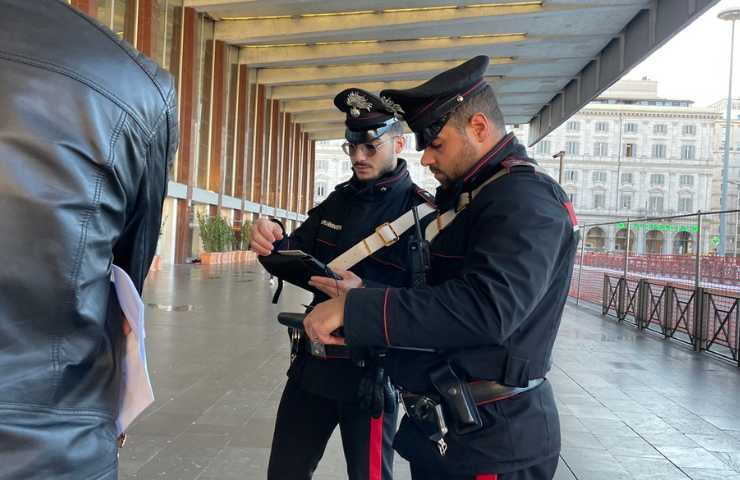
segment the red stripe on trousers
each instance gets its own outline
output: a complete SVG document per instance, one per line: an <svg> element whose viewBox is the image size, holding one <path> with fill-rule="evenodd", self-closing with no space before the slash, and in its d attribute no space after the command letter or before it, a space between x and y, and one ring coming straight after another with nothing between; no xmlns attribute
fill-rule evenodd
<svg viewBox="0 0 740 480"><path fill-rule="evenodd" d="M476 475L475 480L497 480L497 474L478 474L480 475Z"/></svg>
<svg viewBox="0 0 740 480"><path fill-rule="evenodd" d="M383 438L383 426L384 414L382 414L377 418L371 418L369 450L369 480L382 480L382 460Z"/></svg>

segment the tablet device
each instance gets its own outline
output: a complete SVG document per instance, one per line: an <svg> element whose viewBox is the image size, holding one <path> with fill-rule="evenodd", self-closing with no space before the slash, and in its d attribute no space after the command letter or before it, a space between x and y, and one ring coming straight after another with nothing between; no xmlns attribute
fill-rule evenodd
<svg viewBox="0 0 740 480"><path fill-rule="evenodd" d="M257 258L269 273L287 282L315 293L320 292L308 284L311 276L321 276L333 278L337 280L342 280L329 267L309 254L299 250L284 250L274 252L268 256L262 256Z"/></svg>

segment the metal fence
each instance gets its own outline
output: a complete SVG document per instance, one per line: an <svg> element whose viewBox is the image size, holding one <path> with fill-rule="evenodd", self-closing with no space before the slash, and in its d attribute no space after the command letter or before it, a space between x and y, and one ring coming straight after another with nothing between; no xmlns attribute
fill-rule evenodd
<svg viewBox="0 0 740 480"><path fill-rule="evenodd" d="M577 303L584 302L600 305L603 315L614 315L619 321L685 344L698 351L705 351L740 365L740 256L738 210L672 216L633 218L581 226L581 240L572 278L570 293ZM719 223L725 221L726 238L718 238Z"/></svg>

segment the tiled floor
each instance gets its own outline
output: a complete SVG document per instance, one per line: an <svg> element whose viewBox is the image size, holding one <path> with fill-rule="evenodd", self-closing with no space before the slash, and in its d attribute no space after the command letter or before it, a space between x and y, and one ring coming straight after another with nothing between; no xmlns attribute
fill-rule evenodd
<svg viewBox="0 0 740 480"><path fill-rule="evenodd" d="M158 400L130 430L129 441L120 456L121 479L246 480L264 479L274 419L288 363L287 332L274 321L277 311L300 311L308 296L287 287L278 306L270 304L271 286L257 265L237 267L182 266L154 273L146 285L149 366ZM622 326L579 308L568 306L557 342L551 379L558 397L563 435L562 459L556 478L590 480L651 479L740 480L740 370ZM314 478L321 480L346 479L341 448L335 435ZM396 479L409 479L407 464L398 458Z"/></svg>

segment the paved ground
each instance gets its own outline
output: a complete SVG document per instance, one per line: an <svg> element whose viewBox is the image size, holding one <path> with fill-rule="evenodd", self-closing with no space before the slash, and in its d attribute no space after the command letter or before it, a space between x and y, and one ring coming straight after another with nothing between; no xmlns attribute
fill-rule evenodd
<svg viewBox="0 0 740 480"><path fill-rule="evenodd" d="M147 322L149 360L157 401L131 429L128 443L120 455L121 479L245 480L264 479L275 414L288 361L286 332L273 320L278 310L298 311L308 297L287 287L279 306L270 305L271 287L257 265L234 267L183 266L158 272L148 279L144 299L149 304ZM564 442L558 480L684 479L707 480L740 480L740 370L614 323L583 309L568 306L556 346L554 368L550 375L558 398ZM314 478L320 480L346 479L340 445L335 435ZM397 480L409 479L408 468L402 459L397 459Z"/></svg>

